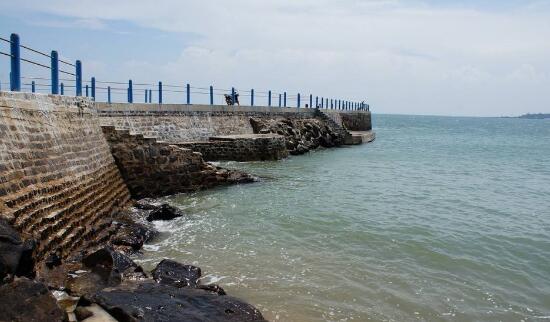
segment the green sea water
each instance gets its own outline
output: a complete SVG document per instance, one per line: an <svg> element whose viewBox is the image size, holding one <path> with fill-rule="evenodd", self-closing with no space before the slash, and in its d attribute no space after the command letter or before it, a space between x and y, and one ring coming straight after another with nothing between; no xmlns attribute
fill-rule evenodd
<svg viewBox="0 0 550 322"><path fill-rule="evenodd" d="M163 257L201 266L205 282L218 283L230 294L241 298L257 306L269 320L290 321L550 321L550 120L373 115L376 142L368 145L322 150L276 162L222 163L223 166L245 170L264 178L258 183L220 188L193 194L172 196L165 199L188 214L171 222L155 223L162 233L161 238L145 247L141 263L150 269Z"/></svg>

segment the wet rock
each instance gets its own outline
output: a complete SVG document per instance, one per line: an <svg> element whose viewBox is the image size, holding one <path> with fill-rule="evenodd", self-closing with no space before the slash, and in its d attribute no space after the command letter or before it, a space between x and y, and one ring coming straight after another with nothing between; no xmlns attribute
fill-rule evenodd
<svg viewBox="0 0 550 322"><path fill-rule="evenodd" d="M198 280L201 276L201 268L190 265L185 265L168 259L164 259L158 264L152 272L153 277L157 282L178 287L197 286Z"/></svg>
<svg viewBox="0 0 550 322"><path fill-rule="evenodd" d="M127 256L121 253L115 251L109 247L105 247L83 258L82 263L88 268L92 269L93 272L101 276L106 280L110 281L110 285L114 283L119 283L123 278L128 279L138 279L147 277L142 268L134 262Z"/></svg>
<svg viewBox="0 0 550 322"><path fill-rule="evenodd" d="M212 284L208 285L200 285L196 288L215 293L221 296L226 295L226 294L225 290L221 287L215 284Z"/></svg>
<svg viewBox="0 0 550 322"><path fill-rule="evenodd" d="M45 265L50 269L54 268L56 266L60 266L62 263L61 257L61 253L58 251L50 253L50 255L46 258L45 262Z"/></svg>
<svg viewBox="0 0 550 322"><path fill-rule="evenodd" d="M97 304L93 304L86 307L79 307L77 317L81 317L78 319L83 322L117 322L117 320Z"/></svg>
<svg viewBox="0 0 550 322"><path fill-rule="evenodd" d="M175 218L183 216L182 212L176 208L164 203L152 210L150 212L146 219L148 220L146 221L167 220L171 220Z"/></svg>
<svg viewBox="0 0 550 322"><path fill-rule="evenodd" d="M83 258L82 262L85 266L81 270L70 272L65 284L65 287L69 290L71 295L82 296L92 294L104 288L118 285L124 280L141 280L147 277L142 268L135 263L127 256L121 253L115 251L109 247L105 247Z"/></svg>
<svg viewBox="0 0 550 322"><path fill-rule="evenodd" d="M257 181L258 179L255 177L247 173L241 171L235 170L229 170L228 173L227 178L227 182L230 183L242 184L245 183L252 183Z"/></svg>
<svg viewBox="0 0 550 322"><path fill-rule="evenodd" d="M18 232L14 230L8 222L2 218L0 218L0 284L8 274L24 277L34 278L35 274L33 252L36 247L36 242L31 239L23 241Z"/></svg>
<svg viewBox="0 0 550 322"><path fill-rule="evenodd" d="M260 312L251 305L230 296L220 296L214 293L194 288L177 288L169 285L153 283L129 283L116 288L105 289L92 296L89 301L98 304L119 321L237 321L241 322L250 321L266 321Z"/></svg>
<svg viewBox="0 0 550 322"><path fill-rule="evenodd" d="M64 321L64 312L57 304L56 300L44 284L30 280L26 278L18 278L11 283L0 286L0 320L5 321L21 322L44 321Z"/></svg>
<svg viewBox="0 0 550 322"><path fill-rule="evenodd" d="M32 239L28 239L23 242L21 257L17 268L16 275L22 277L22 276L30 278L34 278L36 274L35 269L35 261L33 255L34 250L35 250L37 245L36 241Z"/></svg>
<svg viewBox="0 0 550 322"><path fill-rule="evenodd" d="M143 247L143 244L149 241L153 238L158 235L158 231L144 225L136 223L114 223L117 227L116 233L111 237L110 242L113 246L129 247L133 251L137 251Z"/></svg>

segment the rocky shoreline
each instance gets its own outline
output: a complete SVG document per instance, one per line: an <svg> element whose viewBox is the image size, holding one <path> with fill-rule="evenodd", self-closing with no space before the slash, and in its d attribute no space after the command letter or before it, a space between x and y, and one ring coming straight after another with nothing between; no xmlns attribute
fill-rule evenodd
<svg viewBox="0 0 550 322"><path fill-rule="evenodd" d="M211 284L203 285L200 280L202 273L199 267L183 264L167 259L163 260L150 272L146 272L128 256L138 253L144 244L159 235L150 222L158 220L170 220L183 215L179 210L167 204L145 199L136 202L131 208L118 214L111 222L111 236L105 244L95 249L84 250L68 258L62 258L53 252L44 262L35 263L31 256L36 243L31 239L25 239L14 230L7 221L0 219L0 313L0 321L85 321L89 322L100 321L265 321L260 311L243 301L228 295L219 285Z"/></svg>

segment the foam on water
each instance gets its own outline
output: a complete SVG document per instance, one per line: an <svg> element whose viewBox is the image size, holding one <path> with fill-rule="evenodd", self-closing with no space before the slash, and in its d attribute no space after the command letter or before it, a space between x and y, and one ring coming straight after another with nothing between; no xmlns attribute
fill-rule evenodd
<svg viewBox="0 0 550 322"><path fill-rule="evenodd" d="M231 294L244 298L259 307L268 319L282 321L404 321L412 320L485 321L545 320L550 313L550 122L538 120L429 117L407 116L374 116L377 141L370 145L323 150L277 162L228 163L224 165L245 170L268 179L254 184L221 188L189 195L173 196L167 200L187 211L188 215L159 225L163 238L144 248L143 264L150 268L163 257L200 265L205 275L204 281L219 283Z"/></svg>

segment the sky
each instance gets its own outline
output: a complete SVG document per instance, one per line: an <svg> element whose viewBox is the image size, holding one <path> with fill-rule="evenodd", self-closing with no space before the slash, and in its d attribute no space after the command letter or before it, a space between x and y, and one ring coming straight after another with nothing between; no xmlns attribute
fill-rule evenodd
<svg viewBox="0 0 550 322"><path fill-rule="evenodd" d="M517 115L530 112L550 112L550 0L442 0L438 1L370 0L171 0L142 1L130 0L106 1L43 0L15 1L0 0L0 37L8 38L11 33L19 33L22 44L47 52L56 49L66 61L82 60L85 80L93 76L99 81L134 82L137 93L158 83L193 86L193 103L209 99L202 89L211 85L221 89L236 87L243 95L253 87L257 93L256 104L265 104L262 93L268 90L288 93L290 101L298 92L307 99L309 95L368 102L375 113L473 116ZM0 55L0 80L4 89L9 78L9 59ZM23 76L49 78L48 70L23 65ZM184 101L184 92L167 93L171 102ZM28 58L48 64L47 58L23 51ZM114 99L125 100L124 84ZM8 45L0 41L0 51L9 51Z"/></svg>

